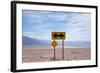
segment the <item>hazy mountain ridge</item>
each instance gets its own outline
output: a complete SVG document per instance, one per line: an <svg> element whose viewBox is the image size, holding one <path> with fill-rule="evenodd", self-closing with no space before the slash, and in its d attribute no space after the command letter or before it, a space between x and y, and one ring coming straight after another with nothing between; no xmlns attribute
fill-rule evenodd
<svg viewBox="0 0 100 73"><path fill-rule="evenodd" d="M40 46L38 45L42 46L40 45L46 45L47 43L43 41L37 39L24 36L22 38L23 46L33 46L31 45L36 46Z"/></svg>
<svg viewBox="0 0 100 73"><path fill-rule="evenodd" d="M24 48L25 47L31 47L29 46L34 47L39 46L37 47L42 46L50 46L50 45L52 41L53 40L39 40L37 39L24 36L23 36L22 40ZM91 43L88 41L64 41L65 46L77 46L90 47ZM62 41L57 41L59 47L60 46L62 45Z"/></svg>

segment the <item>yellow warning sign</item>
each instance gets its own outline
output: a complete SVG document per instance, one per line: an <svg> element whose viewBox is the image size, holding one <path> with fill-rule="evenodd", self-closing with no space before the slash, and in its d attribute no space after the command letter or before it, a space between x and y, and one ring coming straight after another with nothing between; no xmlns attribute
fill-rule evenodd
<svg viewBox="0 0 100 73"><path fill-rule="evenodd" d="M51 44L54 48L58 45L56 41L53 41Z"/></svg>
<svg viewBox="0 0 100 73"><path fill-rule="evenodd" d="M52 38L51 36L52 40L64 40L65 38L65 32L52 32Z"/></svg>

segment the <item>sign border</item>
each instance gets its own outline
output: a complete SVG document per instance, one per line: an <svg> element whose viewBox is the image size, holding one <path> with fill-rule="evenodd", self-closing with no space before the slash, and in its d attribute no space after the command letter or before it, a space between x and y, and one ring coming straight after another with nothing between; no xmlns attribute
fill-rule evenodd
<svg viewBox="0 0 100 73"><path fill-rule="evenodd" d="M84 5L79 5L71 4L67 4L53 3L38 2L34 2L22 1L11 1L11 71L14 72L18 72L33 71L48 70L63 69L67 69L80 68L93 67L97 67L98 65L98 6ZM96 18L96 34L95 32L96 36L96 44L95 42L96 46L96 61L95 59L96 64L95 65L91 65L79 66L65 67L61 67L47 68L32 69L27 69L17 70L16 66L17 64L17 62L16 57L17 59L16 54L17 54L16 51L17 47L16 49L16 34L17 36L16 31L16 12L17 10L16 5L18 4L29 4L44 5L57 6L61 6L74 7L89 8L95 8L96 10L96 16L95 14Z"/></svg>

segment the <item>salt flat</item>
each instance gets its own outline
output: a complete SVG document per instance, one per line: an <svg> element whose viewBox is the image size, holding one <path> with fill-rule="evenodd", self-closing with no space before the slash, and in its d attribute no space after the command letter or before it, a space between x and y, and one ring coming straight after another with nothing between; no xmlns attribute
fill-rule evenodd
<svg viewBox="0 0 100 73"><path fill-rule="evenodd" d="M56 60L53 60L54 54L54 49L53 48L49 49L44 49L40 48L42 49L32 48L23 48L22 55L22 61L23 63L38 62L53 61L57 61L62 60L62 49L60 48L61 49L56 49ZM64 51L64 60L68 61L75 60L86 60L91 59L91 49L89 48L65 48Z"/></svg>

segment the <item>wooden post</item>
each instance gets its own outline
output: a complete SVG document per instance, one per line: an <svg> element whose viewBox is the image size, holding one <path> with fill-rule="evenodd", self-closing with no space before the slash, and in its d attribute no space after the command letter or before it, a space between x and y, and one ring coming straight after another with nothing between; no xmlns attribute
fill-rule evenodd
<svg viewBox="0 0 100 73"><path fill-rule="evenodd" d="M62 60L64 60L64 40L62 40Z"/></svg>

